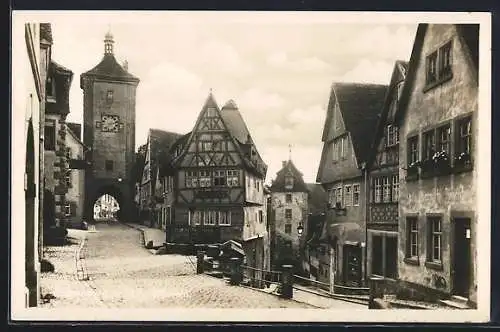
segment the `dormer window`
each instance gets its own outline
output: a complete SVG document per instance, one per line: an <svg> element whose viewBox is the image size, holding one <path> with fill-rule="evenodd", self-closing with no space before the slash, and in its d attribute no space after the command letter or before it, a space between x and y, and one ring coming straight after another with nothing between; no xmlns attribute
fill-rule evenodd
<svg viewBox="0 0 500 332"><path fill-rule="evenodd" d="M291 176L286 176L285 179L285 189L292 189L294 184L294 178Z"/></svg>
<svg viewBox="0 0 500 332"><path fill-rule="evenodd" d="M55 100L55 81L49 76L48 78L47 76L46 87L46 95L47 99L54 100Z"/></svg>

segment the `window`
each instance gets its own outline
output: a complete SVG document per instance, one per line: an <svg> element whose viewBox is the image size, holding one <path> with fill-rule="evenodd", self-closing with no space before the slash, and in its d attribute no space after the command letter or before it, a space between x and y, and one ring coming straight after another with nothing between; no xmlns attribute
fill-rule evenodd
<svg viewBox="0 0 500 332"><path fill-rule="evenodd" d="M451 128L449 124L446 125L441 127L437 129L437 140L438 138L437 146L437 150L438 152L442 151L446 152L449 157L450 153L450 144L451 132Z"/></svg>
<svg viewBox="0 0 500 332"><path fill-rule="evenodd" d="M436 151L436 145L435 134L434 129L423 134L423 160L431 160L434 155Z"/></svg>
<svg viewBox="0 0 500 332"><path fill-rule="evenodd" d="M216 109L212 107L210 108L208 108L206 114L207 117L215 117L216 115Z"/></svg>
<svg viewBox="0 0 500 332"><path fill-rule="evenodd" d="M199 171L199 186L202 187L210 187L211 185L211 177L210 172L206 170L201 170L203 171Z"/></svg>
<svg viewBox="0 0 500 332"><path fill-rule="evenodd" d="M51 76L47 77L46 86L46 95L48 99L55 99L56 94L55 87L55 81L54 81Z"/></svg>
<svg viewBox="0 0 500 332"><path fill-rule="evenodd" d="M70 203L66 203L64 207L64 210L65 216L71 216L71 205Z"/></svg>
<svg viewBox="0 0 500 332"><path fill-rule="evenodd" d="M72 153L71 148L67 147L66 150L66 157L67 159L71 159L72 155Z"/></svg>
<svg viewBox="0 0 500 332"><path fill-rule="evenodd" d="M386 203L391 201L391 193L392 185L390 181L389 177L384 177L382 178L383 186L383 202Z"/></svg>
<svg viewBox="0 0 500 332"><path fill-rule="evenodd" d="M257 191L260 191L260 181L258 180L256 180L256 185Z"/></svg>
<svg viewBox="0 0 500 332"><path fill-rule="evenodd" d="M228 186L233 187L239 186L239 171L237 170L228 170L227 173L227 182Z"/></svg>
<svg viewBox="0 0 500 332"><path fill-rule="evenodd" d="M222 211L218 213L220 214L219 218L219 225L222 225L227 226L231 225L231 211Z"/></svg>
<svg viewBox="0 0 500 332"><path fill-rule="evenodd" d="M264 211L260 210L258 212L258 217L259 223L263 223L263 212Z"/></svg>
<svg viewBox="0 0 500 332"><path fill-rule="evenodd" d="M347 206L351 206L352 204L352 196L351 185L346 185L344 190L345 190L345 197L344 205Z"/></svg>
<svg viewBox="0 0 500 332"><path fill-rule="evenodd" d="M332 154L332 160L335 162L339 160L339 150L338 141L334 141L332 145L333 149Z"/></svg>
<svg viewBox="0 0 500 332"><path fill-rule="evenodd" d="M107 103L112 103L113 101L113 92L112 90L108 90L106 95L106 99Z"/></svg>
<svg viewBox="0 0 500 332"><path fill-rule="evenodd" d="M292 225L290 224L285 224L285 233L287 234L291 234Z"/></svg>
<svg viewBox="0 0 500 332"><path fill-rule="evenodd" d="M451 43L452 42L448 42L447 44L440 48L439 53L439 76L440 78L444 78L452 74L451 66L452 64Z"/></svg>
<svg viewBox="0 0 500 332"><path fill-rule="evenodd" d="M355 206L359 206L360 194L360 185L358 184L354 184L353 187L353 205Z"/></svg>
<svg viewBox="0 0 500 332"><path fill-rule="evenodd" d="M334 189L329 189L328 192L328 201L331 207L332 206L333 206L335 202L335 200L336 190Z"/></svg>
<svg viewBox="0 0 500 332"><path fill-rule="evenodd" d="M347 155L347 142L348 144L347 137L345 136L340 139L341 148L341 152L340 155L342 159L345 159Z"/></svg>
<svg viewBox="0 0 500 332"><path fill-rule="evenodd" d="M56 125L55 121L50 120L46 122L44 132L45 130L44 139L44 149L48 151L54 151L55 149L56 133L55 127Z"/></svg>
<svg viewBox="0 0 500 332"><path fill-rule="evenodd" d="M450 41L428 56L427 57L427 70L426 81L427 85L435 85L435 83L439 83L446 80L452 76L452 45L451 41Z"/></svg>
<svg viewBox="0 0 500 332"><path fill-rule="evenodd" d="M217 213L216 211L205 211L203 212L204 220L204 225L216 225Z"/></svg>
<svg viewBox="0 0 500 332"><path fill-rule="evenodd" d="M462 154L471 155L472 149L472 140L471 123L472 121L471 117L467 117L458 121L458 132L457 153L458 155Z"/></svg>
<svg viewBox="0 0 500 332"><path fill-rule="evenodd" d="M382 201L382 178L378 177L380 178L374 178L374 198L374 202L377 203L381 203Z"/></svg>
<svg viewBox="0 0 500 332"><path fill-rule="evenodd" d="M429 236L430 238L428 252L428 259L430 262L439 263L440 265L442 258L442 238L441 221L441 217L431 217L428 219L429 225Z"/></svg>
<svg viewBox="0 0 500 332"><path fill-rule="evenodd" d="M106 160L105 163L105 170L108 171L113 171L113 161L111 160Z"/></svg>
<svg viewBox="0 0 500 332"><path fill-rule="evenodd" d="M415 217L408 217L406 218L407 230L407 242L406 257L409 258L418 259L418 219Z"/></svg>
<svg viewBox="0 0 500 332"><path fill-rule="evenodd" d="M71 187L72 182L71 179L71 170L68 170L65 175L65 182L67 187Z"/></svg>
<svg viewBox="0 0 500 332"><path fill-rule="evenodd" d="M202 216L202 212L200 211L190 211L190 223L193 225L201 225Z"/></svg>
<svg viewBox="0 0 500 332"><path fill-rule="evenodd" d="M292 209L285 209L285 218L287 219L291 219L292 217Z"/></svg>
<svg viewBox="0 0 500 332"><path fill-rule="evenodd" d="M399 143L399 131L397 126L392 125L388 125L386 129L387 134L386 141L386 146L389 147L393 146Z"/></svg>
<svg viewBox="0 0 500 332"><path fill-rule="evenodd" d="M199 150L202 151L213 151L213 146L211 141L199 141Z"/></svg>
<svg viewBox="0 0 500 332"><path fill-rule="evenodd" d="M428 56L427 57L427 68L426 83L429 85L436 82L437 80L437 52L438 51L434 52Z"/></svg>
<svg viewBox="0 0 500 332"><path fill-rule="evenodd" d="M414 137L409 138L407 143L408 147L408 165L410 165L413 163L418 162L419 156L418 136L414 136Z"/></svg>
<svg viewBox="0 0 500 332"><path fill-rule="evenodd" d="M337 189L336 187L336 205L338 205L342 206L343 197L342 193L343 195L342 187L338 187Z"/></svg>
<svg viewBox="0 0 500 332"><path fill-rule="evenodd" d="M214 185L217 186L225 186L226 184L226 171L222 170L218 170L214 171Z"/></svg>
<svg viewBox="0 0 500 332"><path fill-rule="evenodd" d="M392 178L392 195L391 193L392 198L392 202L398 202L399 198L399 175L393 175Z"/></svg>
<svg viewBox="0 0 500 332"><path fill-rule="evenodd" d="M285 199L286 203L291 203L292 201L292 194L286 194Z"/></svg>
<svg viewBox="0 0 500 332"><path fill-rule="evenodd" d="M194 188L198 186L198 176L196 171L186 171L186 187L189 188Z"/></svg>
<svg viewBox="0 0 500 332"><path fill-rule="evenodd" d="M285 179L285 188L288 189L292 189L294 184L294 178L291 176L286 176Z"/></svg>

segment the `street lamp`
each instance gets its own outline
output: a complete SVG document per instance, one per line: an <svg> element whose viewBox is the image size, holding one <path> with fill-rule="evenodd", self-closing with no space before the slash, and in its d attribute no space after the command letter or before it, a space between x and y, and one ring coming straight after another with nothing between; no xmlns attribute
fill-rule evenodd
<svg viewBox="0 0 500 332"><path fill-rule="evenodd" d="M300 223L299 226L297 227L297 231L299 238L302 234L304 229L302 225Z"/></svg>
<svg viewBox="0 0 500 332"><path fill-rule="evenodd" d="M122 178L120 176L117 180L119 181L117 182L121 182L122 180Z"/></svg>

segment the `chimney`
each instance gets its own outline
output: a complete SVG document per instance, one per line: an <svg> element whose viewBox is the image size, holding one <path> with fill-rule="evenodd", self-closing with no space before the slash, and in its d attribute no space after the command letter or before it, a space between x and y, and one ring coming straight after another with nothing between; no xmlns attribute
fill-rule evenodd
<svg viewBox="0 0 500 332"><path fill-rule="evenodd" d="M128 71L128 62L126 59L123 63L123 68L126 70L124 71Z"/></svg>

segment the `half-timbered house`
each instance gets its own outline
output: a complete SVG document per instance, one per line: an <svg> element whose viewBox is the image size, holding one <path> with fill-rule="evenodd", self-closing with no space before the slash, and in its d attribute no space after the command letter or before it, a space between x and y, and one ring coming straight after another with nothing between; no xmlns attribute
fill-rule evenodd
<svg viewBox="0 0 500 332"><path fill-rule="evenodd" d="M397 119L400 127L400 149L399 250L399 277L401 286L415 290L414 294L436 298L456 296L455 300L477 304L477 213L478 175L477 162L479 157L477 141L478 133L478 79L479 25L431 24L419 24L417 31Z"/></svg>
<svg viewBox="0 0 500 332"><path fill-rule="evenodd" d="M316 181L322 184L329 196L329 209L321 238L328 240L333 276L329 272L328 279L340 284L361 284L364 279L363 248L365 244L366 209L366 164L375 130L385 97L387 86L383 85L351 83L333 83L322 138L324 144Z"/></svg>
<svg viewBox="0 0 500 332"><path fill-rule="evenodd" d="M367 274L386 278L397 279L398 249L398 211L399 189L399 130L395 118L405 80L408 64L403 61L396 61L393 70L388 90L379 121L371 151L371 157L367 164L369 189L367 193L369 197L369 201L367 224Z"/></svg>
<svg viewBox="0 0 500 332"><path fill-rule="evenodd" d="M142 169L142 174L139 186L139 202L140 216L143 223L156 228L161 227L161 217L160 215L162 199L155 194L156 180L158 177L158 173L160 161L160 157L169 151L171 147L181 135L176 133L169 132L157 129L150 129L148 135L146 146L144 162Z"/></svg>
<svg viewBox="0 0 500 332"><path fill-rule="evenodd" d="M175 148L172 166L175 170L174 188L175 194L175 218L172 224L167 226L167 241L172 242L209 243L220 243L230 240L235 240L241 243L245 253L247 264L263 268L269 267L269 242L266 224L266 198L264 192L264 182L267 170L267 166L260 156L240 112L233 101L228 102L220 110L211 92L200 113L193 129L184 142Z"/></svg>

